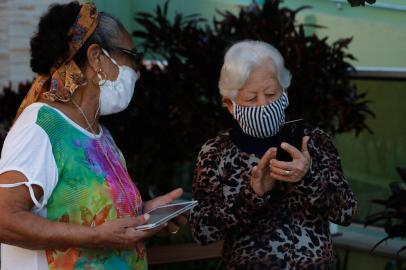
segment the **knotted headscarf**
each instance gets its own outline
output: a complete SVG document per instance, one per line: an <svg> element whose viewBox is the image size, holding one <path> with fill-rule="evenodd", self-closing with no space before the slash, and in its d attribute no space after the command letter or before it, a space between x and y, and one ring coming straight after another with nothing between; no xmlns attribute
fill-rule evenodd
<svg viewBox="0 0 406 270"><path fill-rule="evenodd" d="M86 84L86 80L82 72L73 59L76 54L83 45L94 32L99 22L99 14L94 3L86 3L81 5L80 11L72 26L70 28L67 34L69 42L69 53L67 59L59 59L54 67L52 67L50 73L45 75L38 75L20 106L17 112L17 118L25 108L31 104L38 101L42 97L46 98L47 100L54 101L68 102L75 91L80 86ZM49 85L46 83L50 80Z"/></svg>

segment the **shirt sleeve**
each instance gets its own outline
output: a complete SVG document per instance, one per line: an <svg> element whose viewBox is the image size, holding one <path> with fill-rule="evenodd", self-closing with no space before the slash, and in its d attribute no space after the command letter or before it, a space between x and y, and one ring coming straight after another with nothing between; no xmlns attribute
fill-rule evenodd
<svg viewBox="0 0 406 270"><path fill-rule="evenodd" d="M232 230L238 230L243 225L252 225L250 216L257 211L261 211L269 207L273 194L270 193L261 197L255 194L249 184L247 187L242 187L240 191L225 196L223 189L223 182L227 180L227 175L224 175L222 165L225 161L216 145L215 141L209 140L202 148L198 156L196 164L195 173L192 189L194 199L198 201L198 205L191 210L190 222L193 236L198 243L202 244L206 244L218 241L223 239L226 232Z"/></svg>
<svg viewBox="0 0 406 270"><path fill-rule="evenodd" d="M344 175L341 165L341 160L330 136L318 128L310 134L309 151L312 158L312 163L308 173L303 179L294 186L294 192L297 192L304 196L308 208L313 209L330 221L337 224L344 225L349 225L356 210L357 201Z"/></svg>
<svg viewBox="0 0 406 270"><path fill-rule="evenodd" d="M20 183L10 184L5 183L0 185L0 188L10 188L21 185L27 186L32 200L34 204L33 211L36 212L44 208L57 183L58 173L56 163L52 151L52 147L48 136L44 130L35 123L35 118L29 110L22 113L9 132L5 140L1 154L0 165L0 174L11 171L16 171L22 173L29 181ZM43 197L38 200L36 199L31 185L36 185L41 187L43 191Z"/></svg>

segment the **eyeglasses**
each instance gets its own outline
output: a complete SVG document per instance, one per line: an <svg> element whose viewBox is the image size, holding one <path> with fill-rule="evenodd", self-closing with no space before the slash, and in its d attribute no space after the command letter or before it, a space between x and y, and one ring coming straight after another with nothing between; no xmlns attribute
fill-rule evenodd
<svg viewBox="0 0 406 270"><path fill-rule="evenodd" d="M143 57L143 53L138 51L135 48L130 50L125 48L119 47L113 46L115 47L111 47L111 49L120 51L121 52L131 57L133 62L134 62L136 68L139 69L141 68Z"/></svg>

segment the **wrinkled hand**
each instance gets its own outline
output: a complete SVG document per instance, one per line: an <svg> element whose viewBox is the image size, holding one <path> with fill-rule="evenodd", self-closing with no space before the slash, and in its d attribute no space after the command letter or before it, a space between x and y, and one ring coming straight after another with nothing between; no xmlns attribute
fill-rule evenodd
<svg viewBox="0 0 406 270"><path fill-rule="evenodd" d="M147 212L152 210L160 206L170 203L178 198L183 194L183 190L180 188L178 188L164 195L155 198L151 200L146 202L144 205L144 212ZM179 231L180 227L180 226L185 225L188 221L186 214L183 214L178 216L174 219L168 222L167 226L162 230L159 233L159 235L175 234Z"/></svg>
<svg viewBox="0 0 406 270"><path fill-rule="evenodd" d="M310 137L305 135L302 140L302 147L301 151L289 144L285 142L281 144L282 149L288 152L291 156L293 160L289 162L280 161L272 158L269 163L270 173L270 177L276 180L295 183L299 181L306 175L310 168L311 162L311 157L308 150L308 144Z"/></svg>
<svg viewBox="0 0 406 270"><path fill-rule="evenodd" d="M150 230L146 231L136 230L135 227L146 223L149 218L149 214L144 214L144 215L136 217L121 218L116 220L108 221L96 227L95 226L96 236L97 234L96 245L98 247L118 249L132 249L136 246L138 242L154 235L163 229L163 226Z"/></svg>
<svg viewBox="0 0 406 270"><path fill-rule="evenodd" d="M262 157L259 162L257 166L253 167L252 171L251 176L250 184L252 188L257 195L261 196L272 189L275 183L275 179L272 178L270 174L270 169L268 165L270 161L276 157L277 149L273 147L268 150Z"/></svg>

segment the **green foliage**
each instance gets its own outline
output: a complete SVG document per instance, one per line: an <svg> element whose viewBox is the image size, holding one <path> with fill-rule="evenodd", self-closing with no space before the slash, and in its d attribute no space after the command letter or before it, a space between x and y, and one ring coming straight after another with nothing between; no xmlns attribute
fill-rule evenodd
<svg viewBox="0 0 406 270"><path fill-rule="evenodd" d="M382 205L386 208L382 211L374 214L367 217L365 224L367 226L374 224L378 222L384 222L384 228L387 236L375 245L371 252L379 245L388 239L395 238L399 237L406 238L406 168L397 168L398 171L403 181L404 182L397 182L390 184L390 187L392 194L388 199L384 200L373 200L372 202ZM406 246L397 252L399 253L406 250Z"/></svg>

